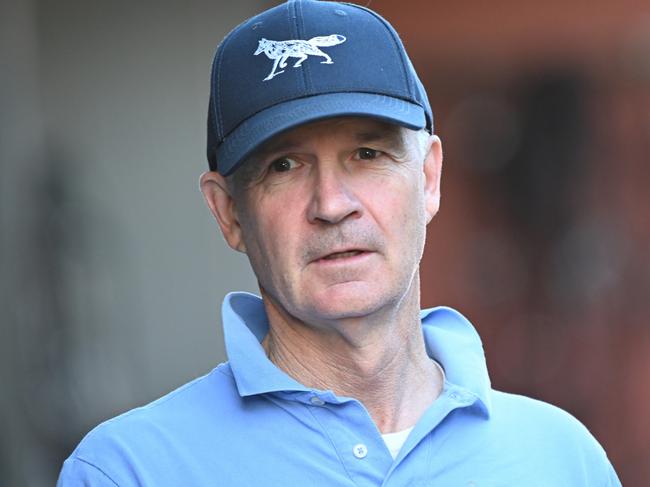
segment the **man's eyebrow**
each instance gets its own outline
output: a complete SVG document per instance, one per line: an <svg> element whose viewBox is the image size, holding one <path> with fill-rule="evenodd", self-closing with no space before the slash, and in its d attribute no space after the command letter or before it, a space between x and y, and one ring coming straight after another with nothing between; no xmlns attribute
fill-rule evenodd
<svg viewBox="0 0 650 487"><path fill-rule="evenodd" d="M257 177L265 169L261 162L272 154L280 154L289 151L297 144L291 139L282 138L278 140L272 140L267 142L247 156L237 172L237 180L241 183L247 184Z"/></svg>
<svg viewBox="0 0 650 487"><path fill-rule="evenodd" d="M278 140L272 140L264 144L253 153L252 156L253 159L261 159L265 157L270 154L281 153L289 151L296 146L297 146L297 142L291 138L281 138Z"/></svg>
<svg viewBox="0 0 650 487"><path fill-rule="evenodd" d="M404 137L402 137L402 132L396 128L390 128L386 128L367 130L355 133L354 136L358 142L379 142L383 141L395 146L395 147L400 148L404 146Z"/></svg>
<svg viewBox="0 0 650 487"><path fill-rule="evenodd" d="M354 136L359 143L382 142L387 143L390 147L402 152L405 148L405 142L402 131L397 128L387 127L388 128L373 129L360 132L357 132Z"/></svg>
<svg viewBox="0 0 650 487"><path fill-rule="evenodd" d="M404 151L406 146L403 131L399 129L401 128L390 126L367 129L358 131L352 135L358 144L377 142L383 142L395 150L400 153ZM257 171L253 168L258 165L260 161L272 154L280 154L290 152L301 143L293 137L284 137L276 140L272 140L264 144L250 155L247 159L249 162L248 166L252 174Z"/></svg>

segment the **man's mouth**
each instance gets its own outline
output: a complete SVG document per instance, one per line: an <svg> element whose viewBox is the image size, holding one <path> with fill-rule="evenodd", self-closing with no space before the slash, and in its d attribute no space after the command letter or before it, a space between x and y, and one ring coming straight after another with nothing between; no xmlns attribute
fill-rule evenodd
<svg viewBox="0 0 650 487"><path fill-rule="evenodd" d="M365 251L357 250L349 250L351 251L338 252L330 254L322 258L325 260L332 260L351 257L358 255L359 255Z"/></svg>

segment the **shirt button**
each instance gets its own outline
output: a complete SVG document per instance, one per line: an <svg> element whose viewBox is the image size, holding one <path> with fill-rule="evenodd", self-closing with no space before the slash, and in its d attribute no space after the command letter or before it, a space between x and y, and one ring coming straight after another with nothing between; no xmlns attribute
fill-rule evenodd
<svg viewBox="0 0 650 487"><path fill-rule="evenodd" d="M358 444L353 447L353 453L356 458L361 459L365 458L367 456L368 450L365 444Z"/></svg>
<svg viewBox="0 0 650 487"><path fill-rule="evenodd" d="M311 404L317 406L322 406L325 404L324 401L317 396L312 396L310 399Z"/></svg>

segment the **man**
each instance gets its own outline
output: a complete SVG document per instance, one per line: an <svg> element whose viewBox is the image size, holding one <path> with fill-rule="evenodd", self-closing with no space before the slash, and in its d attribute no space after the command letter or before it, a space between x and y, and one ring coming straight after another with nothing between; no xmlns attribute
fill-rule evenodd
<svg viewBox="0 0 650 487"><path fill-rule="evenodd" d="M86 437L64 465L59 485L228 485L411 486L526 485L606 486L620 484L603 450L583 426L570 415L547 404L491 390L480 340L469 322L448 307L420 312L419 262L423 253L426 226L439 210L442 143L433 133L433 118L425 92L394 29L374 12L354 5L297 0L270 9L235 28L219 46L213 64L208 122L208 156L210 171L201 176L201 190L228 244L248 257L259 282L261 299L248 294L230 294L223 305L224 336L229 360L209 374L150 404L102 424Z"/></svg>

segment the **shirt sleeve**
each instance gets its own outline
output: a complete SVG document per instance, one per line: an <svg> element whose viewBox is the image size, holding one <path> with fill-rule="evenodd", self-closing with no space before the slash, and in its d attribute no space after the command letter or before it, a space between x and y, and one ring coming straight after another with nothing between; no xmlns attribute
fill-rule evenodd
<svg viewBox="0 0 650 487"><path fill-rule="evenodd" d="M614 468L610 461L608 466L609 467L608 472L608 481L605 485L607 486L605 487L622 487L621 481L620 481Z"/></svg>
<svg viewBox="0 0 650 487"><path fill-rule="evenodd" d="M57 487L119 487L117 483L98 467L77 457L70 457L64 463L57 483Z"/></svg>

